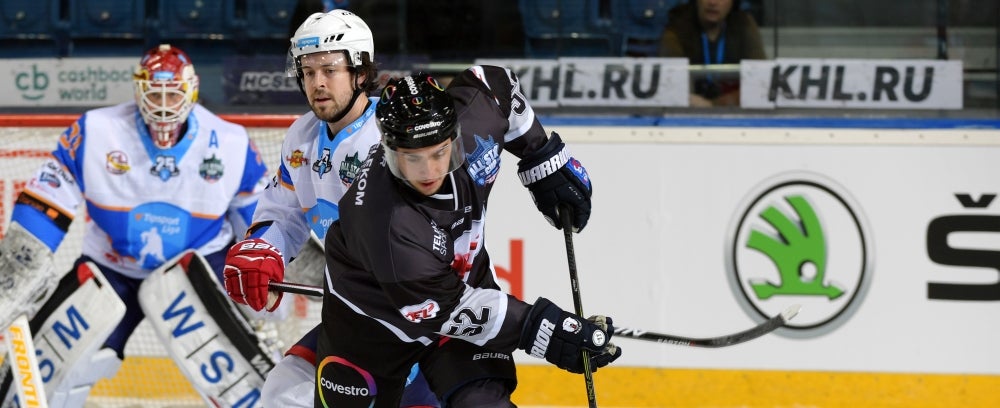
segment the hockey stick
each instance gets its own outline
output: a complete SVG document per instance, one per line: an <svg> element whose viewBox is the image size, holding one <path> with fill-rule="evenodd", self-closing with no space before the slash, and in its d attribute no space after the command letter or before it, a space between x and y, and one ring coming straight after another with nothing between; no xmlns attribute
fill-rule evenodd
<svg viewBox="0 0 1000 408"><path fill-rule="evenodd" d="M658 333L638 329L623 327L614 327L614 335L618 337L684 346L707 348L717 348L735 345L755 339L782 327L798 313L800 305L793 305L781 313L756 326L741 332L716 337L702 338L693 338L675 335ZM286 282L270 282L269 286L270 290L316 297L322 297L324 292L322 287Z"/></svg>
<svg viewBox="0 0 1000 408"><path fill-rule="evenodd" d="M27 317L22 314L16 318L6 330L4 336L6 343L10 369L12 374L12 380L21 407L45 408L48 406L33 342Z"/></svg>
<svg viewBox="0 0 1000 408"><path fill-rule="evenodd" d="M562 227L564 234L570 280L575 312L579 316L584 316L576 266L573 239L572 210L569 206L563 205L559 211ZM590 363L590 356L588 350L581 350L584 376L589 407L592 408L597 408L596 395Z"/></svg>
<svg viewBox="0 0 1000 408"><path fill-rule="evenodd" d="M741 332L716 337L704 338L692 338L651 332L621 327L615 327L614 332L616 336L676 345L709 348L716 348L729 346L742 343L762 336L784 326L786 322L793 318L800 309L800 305L793 305L781 313L756 326Z"/></svg>

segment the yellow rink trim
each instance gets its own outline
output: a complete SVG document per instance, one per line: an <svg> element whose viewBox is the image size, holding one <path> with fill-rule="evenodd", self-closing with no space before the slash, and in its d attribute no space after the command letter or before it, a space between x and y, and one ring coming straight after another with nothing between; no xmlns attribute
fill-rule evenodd
<svg viewBox="0 0 1000 408"><path fill-rule="evenodd" d="M604 408L639 407L933 407L1000 407L1000 376L833 372L663 369L626 367L606 367L594 374L597 402ZM126 359L120 372L113 380L101 380L90 394L95 397L127 397L157 399L199 399L195 392L168 358L131 357ZM583 376L570 374L551 366L518 365L519 384L513 399L519 406L586 407L587 401Z"/></svg>

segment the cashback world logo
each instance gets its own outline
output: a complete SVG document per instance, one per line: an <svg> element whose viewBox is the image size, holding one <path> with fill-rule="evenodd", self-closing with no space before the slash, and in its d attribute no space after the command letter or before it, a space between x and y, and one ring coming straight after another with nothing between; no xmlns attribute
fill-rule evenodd
<svg viewBox="0 0 1000 408"><path fill-rule="evenodd" d="M779 333L791 337L815 337L832 331L846 322L861 304L870 283L873 255L870 230L860 208L844 189L828 178L815 173L795 172L781 174L765 181L747 194L730 223L725 249L728 280L741 305L755 320L762 321L796 304L803 305L799 314Z"/></svg>

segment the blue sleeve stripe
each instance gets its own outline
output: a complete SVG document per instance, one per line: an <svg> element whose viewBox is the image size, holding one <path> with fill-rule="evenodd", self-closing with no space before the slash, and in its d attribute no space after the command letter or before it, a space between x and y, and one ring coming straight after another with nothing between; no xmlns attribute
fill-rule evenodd
<svg viewBox="0 0 1000 408"><path fill-rule="evenodd" d="M16 221L47 245L52 252L54 253L66 235L66 231L62 229L49 217L31 206L15 204L12 216L12 221Z"/></svg>
<svg viewBox="0 0 1000 408"><path fill-rule="evenodd" d="M252 145L248 146L245 162L245 166L240 186L239 193L250 193L254 191L260 179L266 175L267 169L259 154Z"/></svg>

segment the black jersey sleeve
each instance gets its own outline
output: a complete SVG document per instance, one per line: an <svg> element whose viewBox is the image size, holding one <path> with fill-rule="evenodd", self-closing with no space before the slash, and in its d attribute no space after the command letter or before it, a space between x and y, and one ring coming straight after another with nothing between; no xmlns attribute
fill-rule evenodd
<svg viewBox="0 0 1000 408"><path fill-rule="evenodd" d="M489 134L491 130L501 126L505 131L503 138L505 142L504 149L521 158L540 148L548 139L546 132L522 91L520 83L515 73L508 68L486 65L479 65L468 68L458 75L449 85L448 91L456 100L460 118L464 126L475 121L461 119L464 115L474 117L479 121L483 119L483 112L494 111L489 113L494 118L485 118L489 121L494 119L507 122L499 126L494 126L483 133Z"/></svg>

